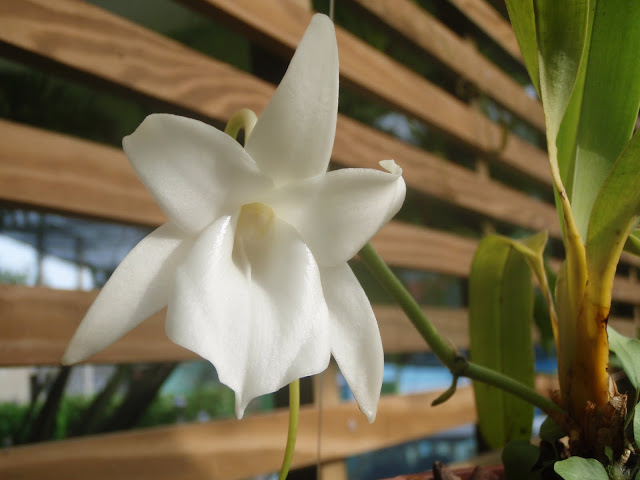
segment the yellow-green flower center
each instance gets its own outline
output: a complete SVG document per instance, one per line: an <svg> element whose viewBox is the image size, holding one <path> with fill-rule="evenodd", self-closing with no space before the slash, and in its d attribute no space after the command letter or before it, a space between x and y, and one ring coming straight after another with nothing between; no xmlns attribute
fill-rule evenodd
<svg viewBox="0 0 640 480"><path fill-rule="evenodd" d="M237 234L241 235L246 240L256 240L264 237L267 233L270 227L274 217L274 212L270 207L262 203L255 202L242 206L240 215L237 226Z"/></svg>

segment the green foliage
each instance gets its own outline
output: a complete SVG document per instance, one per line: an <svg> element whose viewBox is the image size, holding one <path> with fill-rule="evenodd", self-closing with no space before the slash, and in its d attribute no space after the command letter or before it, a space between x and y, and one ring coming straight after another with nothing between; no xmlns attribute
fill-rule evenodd
<svg viewBox="0 0 640 480"><path fill-rule="evenodd" d="M12 403L0 403L0 444L12 444L16 443L17 438L26 416L28 408L27 406L19 405Z"/></svg>
<svg viewBox="0 0 640 480"><path fill-rule="evenodd" d="M533 294L530 268L524 255L514 246L514 241L490 234L481 241L474 258L469 281L470 351L472 361L505 374L529 386L534 386L534 359L531 332L533 305ZM533 415L533 407L522 400L495 388L478 382L473 382L480 429L485 440L491 448L497 448L514 439L526 439L530 438Z"/></svg>
<svg viewBox="0 0 640 480"><path fill-rule="evenodd" d="M534 321L540 336L540 343L542 347L548 354L552 354L555 344L552 324L553 320L550 314L549 305L544 293L537 287L534 293ZM544 268L549 285L549 293L552 294L555 292L555 287L557 276L546 262Z"/></svg>
<svg viewBox="0 0 640 480"><path fill-rule="evenodd" d="M633 414L633 436L636 448L640 448L640 402L634 407Z"/></svg>
<svg viewBox="0 0 640 480"><path fill-rule="evenodd" d="M571 457L569 458L555 463L554 468L556 473L566 480L583 480L587 479L592 480L608 480L609 477L605 469L601 463L593 459L587 459L579 457Z"/></svg>
<svg viewBox="0 0 640 480"><path fill-rule="evenodd" d="M503 450L502 459L505 469L505 476L506 480L541 480L541 476L540 471L533 471L540 453L538 448L527 441L522 439L512 441L507 444Z"/></svg>
<svg viewBox="0 0 640 480"><path fill-rule="evenodd" d="M27 279L27 273L16 272L9 270L0 268L0 283L3 284L15 285L18 284L25 284Z"/></svg>
<svg viewBox="0 0 640 480"><path fill-rule="evenodd" d="M166 395L157 397L137 423L136 427L145 427L182 422L191 422L196 421L203 417L209 418L220 417L230 417L234 415L235 409L235 401L233 392L229 389L224 387L208 387L183 396L175 395Z"/></svg>
<svg viewBox="0 0 640 480"><path fill-rule="evenodd" d="M640 359L640 340L626 337L616 332L610 325L607 329L609 340L609 349L616 354L616 356L621 363L622 367L634 388L640 389L640 364L637 359Z"/></svg>
<svg viewBox="0 0 640 480"><path fill-rule="evenodd" d="M158 396L149 406L144 414L137 423L136 427L147 427L177 423L198 421L204 418L225 417L230 417L234 415L234 396L232 391L222 386L218 386L197 390L183 396L169 395ZM50 439L59 439L66 438L74 427L82 420L83 414L92 402L92 398L72 396L66 396L61 400L55 423L55 428ZM25 434L23 430L25 419L29 406L12 403L0 404L0 443L17 444ZM111 404L102 414L101 418L106 419L115 408L119 401L116 397ZM42 404L38 404L36 410L42 409Z"/></svg>
<svg viewBox="0 0 640 480"><path fill-rule="evenodd" d="M620 254L640 212L640 190L637 185L640 177L640 135L634 135L611 169L595 201L589 224L588 234L586 242L588 267L591 278L595 279L600 281L603 289L610 292L613 285L613 279Z"/></svg>

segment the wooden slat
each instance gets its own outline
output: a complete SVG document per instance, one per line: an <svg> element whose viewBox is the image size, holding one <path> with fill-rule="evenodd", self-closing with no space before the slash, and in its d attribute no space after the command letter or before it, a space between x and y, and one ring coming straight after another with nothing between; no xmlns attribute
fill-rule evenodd
<svg viewBox="0 0 640 480"><path fill-rule="evenodd" d="M431 271L462 277L469 275L472 258L478 243L474 240L435 230L396 222L392 222L386 226L371 240L372 244L384 258L392 266Z"/></svg>
<svg viewBox="0 0 640 480"><path fill-rule="evenodd" d="M482 55L470 43L463 40L451 30L413 2L409 0L354 0L364 7L436 58L445 65L516 114L541 130L545 129L544 114L540 103L529 96L521 85L517 84L513 79Z"/></svg>
<svg viewBox="0 0 640 480"><path fill-rule="evenodd" d="M7 201L45 209L115 221L155 226L165 223L166 218L142 183L138 179L122 150L31 127L0 120L0 199Z"/></svg>
<svg viewBox="0 0 640 480"><path fill-rule="evenodd" d="M0 465L0 478L16 480L33 480L54 477L69 480L166 480L239 479L279 470L286 438L288 412L278 411L270 414L251 416L240 421L230 420L201 424L164 427L68 440L3 450ZM324 460L338 459L425 437L475 420L476 416L471 387L460 387L452 400L433 408L430 403L438 396L433 393L381 397L376 421L371 425L352 402L323 407L321 441ZM302 407L293 468L312 465L316 463L318 411L314 408Z"/></svg>
<svg viewBox="0 0 640 480"><path fill-rule="evenodd" d="M487 154L489 158L498 160L543 183L551 184L551 178L546 159L546 153L512 134L507 134L505 145L503 128L426 80L422 77L368 45L340 27L335 27L340 58L340 71L343 82L383 101L436 128L458 140ZM228 22L240 23L246 32L262 42L276 44L277 48L290 52L294 50L310 20L311 14L293 5L287 0L276 0L269 2L256 2L252 0L180 0L207 15L215 16L224 15Z"/></svg>
<svg viewBox="0 0 640 480"><path fill-rule="evenodd" d="M487 177L483 178L471 171L408 144L398 141L387 135L364 126L346 117L339 117L333 155L336 161L344 165L359 167L371 167L371 158L394 158L403 169L403 176L409 187L470 211L504 222L524 227L533 230L547 229L553 237L560 238L561 232L555 207L526 195Z"/></svg>
<svg viewBox="0 0 640 480"><path fill-rule="evenodd" d="M53 365L58 364L73 334L94 298L98 292L64 291L38 287L32 287L0 285L0 366L41 365ZM171 342L166 336L164 328L164 310L146 321L113 345L89 359L87 363L113 363L179 361L197 359L197 355ZM381 333L385 353L423 352L430 350L398 306L373 305ZM467 311L462 309L426 307L425 312L442 336L461 349L468 348ZM610 321L621 333L633 335L634 325L630 319L617 318Z"/></svg>
<svg viewBox="0 0 640 480"><path fill-rule="evenodd" d="M490 5L484 0L448 0L453 4L466 16L514 58L518 61L523 62L522 56L514 33L509 23Z"/></svg>
<svg viewBox="0 0 640 480"><path fill-rule="evenodd" d="M125 156L120 150L0 120L0 135L4 140L0 147L0 199L83 215L156 226L164 222L165 217L142 184L137 179ZM449 168L445 162L419 154L416 148L405 146L397 151L405 161L405 176L410 184L428 186L432 192L466 205L474 200L485 206L492 203L499 218L520 216L523 225L536 229L549 228L556 236L560 235L555 212L551 207L518 195L494 182L489 183L458 167ZM473 240L438 231L392 222L374 238L373 243L387 261L395 266L427 270L467 277L477 243ZM352 120L343 118L338 130L353 141L337 140L335 149L351 160L350 166L366 166L372 155L383 156L390 152L384 136L358 127ZM638 288L627 279L617 279L615 300L638 303ZM638 257L627 255L625 261L638 265ZM435 178L424 173L425 166L428 173L440 173Z"/></svg>
<svg viewBox="0 0 640 480"><path fill-rule="evenodd" d="M164 219L143 186L138 180L121 150L26 126L0 120L0 135L3 139L0 149L0 199L100 218L151 225L162 223ZM409 187L471 211L505 222L533 230L545 229L558 239L561 233L554 206L537 200L493 180L478 177L471 171L392 138L345 117L339 117L333 159L340 164L351 167L377 168L376 159L395 158L404 170L404 177Z"/></svg>
<svg viewBox="0 0 640 480"><path fill-rule="evenodd" d="M267 414L250 416L240 421L228 420L207 423L164 427L89 437L4 449L0 466L0 477L15 480L36 480L53 477L74 480L113 480L167 480L238 479L278 470L286 438L288 412L280 410ZM432 408L431 403L441 392L383 396L379 403L376 421L370 425L352 402L324 407L321 437L323 460L331 461L429 436L462 425L474 422L477 418L471 387L459 387L455 395L443 404ZM299 431L292 468L316 464L318 412L314 407L302 407L300 414ZM555 378L541 375L536 378L536 389L543 395L559 387Z"/></svg>
<svg viewBox="0 0 640 480"><path fill-rule="evenodd" d="M71 0L48 1L44 0L0 0L0 45L10 54L24 56L45 66L55 61L59 68L66 67L71 72L82 72L134 92L188 109L198 115L226 121L239 108L246 107L261 112L273 91L273 87L252 77L91 5ZM546 184L550 184L550 175L544 152L513 135L509 135L503 149L503 129L483 116L341 29L337 29L343 80L385 100L466 143ZM262 35L274 35L273 39L291 50L296 46L310 18L310 13L293 4L277 2L232 1L211 2L217 8L228 8L244 22L252 21L251 28L264 28Z"/></svg>
<svg viewBox="0 0 640 480"><path fill-rule="evenodd" d="M37 365L53 365L58 364L75 330L98 292L66 291L34 287L0 285L0 366ZM89 359L87 363L119 363L193 360L199 357L193 353L176 345L167 339L164 328L165 311L163 310L146 321L113 345ZM386 353L428 351L427 347L405 316L396 306L374 306ZM445 337L461 348L468 346L466 323L466 312L462 310L439 308L426 308L425 311Z"/></svg>
<svg viewBox="0 0 640 480"><path fill-rule="evenodd" d="M120 150L0 120L0 135L4 140L0 147L0 199L84 215L156 226L166 221L164 215L153 201L150 195L136 177L125 156ZM413 148L406 146L398 151L405 160L405 176L411 184L430 186L444 198L465 199L458 203L466 204L474 199L479 202L494 202L496 214L504 212L499 218L519 216L523 224L533 229L550 228L559 237L555 210L536 201L526 203L527 197L521 198L495 183L488 183L458 167L448 168L445 162L419 155ZM438 231L392 222L374 238L373 243L387 261L395 266L427 270L467 277L477 243L473 240ZM339 127L346 137L354 139L359 136L361 147L357 149L355 141L337 141L336 149L352 160L350 166L367 166L370 156L389 153L384 136L365 130L359 130L352 120L343 119ZM614 296L615 300L638 303L638 286L626 279L616 279ZM423 173L423 166L428 166L427 172L441 172L436 180ZM637 266L639 258L625 255L624 260Z"/></svg>

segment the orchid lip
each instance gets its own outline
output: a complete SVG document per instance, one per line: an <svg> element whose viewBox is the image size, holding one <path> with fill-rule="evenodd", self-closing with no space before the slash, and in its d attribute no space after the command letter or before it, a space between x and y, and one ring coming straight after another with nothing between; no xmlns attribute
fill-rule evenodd
<svg viewBox="0 0 640 480"><path fill-rule="evenodd" d="M241 236L245 239L250 240L258 240L266 235L273 222L275 215L271 207L259 202L255 202L246 204L241 207L240 214L237 226L236 234Z"/></svg>

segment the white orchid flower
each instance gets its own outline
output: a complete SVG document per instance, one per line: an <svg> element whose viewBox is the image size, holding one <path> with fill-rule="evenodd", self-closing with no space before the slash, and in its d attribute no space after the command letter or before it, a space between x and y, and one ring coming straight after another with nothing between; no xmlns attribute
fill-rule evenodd
<svg viewBox="0 0 640 480"><path fill-rule="evenodd" d="M282 81L244 146L222 132L199 121L171 115L150 115L133 134L123 140L124 149L134 169L170 220L143 239L118 266L85 316L62 359L65 364L79 362L110 345L154 313L167 306L166 331L170 339L214 363L221 381L235 391L238 418L252 398L277 390L295 379L323 372L333 354L362 411L371 422L375 417L383 374L383 352L379 331L369 300L346 262L399 210L406 193L401 169L390 160L381 163L386 170L346 169L326 173L334 140L338 101L338 57L333 23L324 15L315 15L297 50Z"/></svg>

